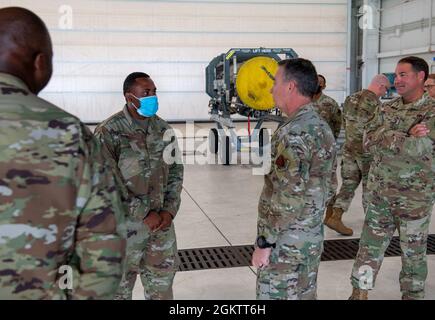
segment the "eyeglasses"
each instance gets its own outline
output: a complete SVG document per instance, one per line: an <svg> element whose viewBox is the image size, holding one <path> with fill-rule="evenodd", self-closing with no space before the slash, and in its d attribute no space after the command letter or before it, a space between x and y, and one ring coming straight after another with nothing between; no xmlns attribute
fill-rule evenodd
<svg viewBox="0 0 435 320"><path fill-rule="evenodd" d="M424 85L424 89L430 89L430 88L435 86L435 84L431 84L429 85Z"/></svg>

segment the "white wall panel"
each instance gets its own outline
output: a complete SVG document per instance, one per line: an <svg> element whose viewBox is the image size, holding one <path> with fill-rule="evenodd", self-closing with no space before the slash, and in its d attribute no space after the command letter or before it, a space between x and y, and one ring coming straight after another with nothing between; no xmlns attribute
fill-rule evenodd
<svg viewBox="0 0 435 320"><path fill-rule="evenodd" d="M380 43L379 64L380 72L394 72L397 63L403 56L414 55L424 58L430 65L435 55L435 0L414 0L406 2L402 0L382 0ZM433 19L431 32L429 28L429 19ZM432 10L430 10L431 6L432 1Z"/></svg>
<svg viewBox="0 0 435 320"><path fill-rule="evenodd" d="M102 120L117 112L122 109L125 102L122 93L105 92L100 94L90 93L62 92L64 93L48 93L44 94L45 98L55 104L63 107L68 110L74 110L84 118L92 122L96 119ZM204 107L208 105L209 97L201 92L194 93L185 92L181 93L179 92L173 93L161 92L159 95L159 110L158 114L165 119L169 119L176 120L180 119L187 120L198 120L198 114L204 113ZM205 112L205 117L208 115ZM88 106L94 106L91 108Z"/></svg>
<svg viewBox="0 0 435 320"><path fill-rule="evenodd" d="M394 57L386 58L381 59L380 70L381 73L394 72L398 61L402 56L398 57ZM426 53L424 54L418 54L416 55L424 59L428 62L429 66L429 70L431 70L431 64L433 66L435 65L432 61L432 60L435 55L434 53ZM434 72L435 70L432 69L433 70L429 72Z"/></svg>
<svg viewBox="0 0 435 320"><path fill-rule="evenodd" d="M328 77L327 93L342 103L346 88L347 0L298 1L294 0L268 1L253 0L221 1L194 0L130 1L76 0L67 2L54 0L39 1L19 0L10 1L0 0L0 7L10 5L27 7L41 16L48 25L54 44L54 76L48 85L40 95L83 119L92 122L102 120L120 109L123 103L122 84L127 74L134 71L142 71L150 74L158 87L161 109L158 114L169 120L196 119L208 119L208 97L205 93L205 68L212 58L233 48L281 47L294 49L300 56L313 60L319 72ZM64 29L60 23L63 14L59 10L63 4L71 5L72 13L72 29Z"/></svg>

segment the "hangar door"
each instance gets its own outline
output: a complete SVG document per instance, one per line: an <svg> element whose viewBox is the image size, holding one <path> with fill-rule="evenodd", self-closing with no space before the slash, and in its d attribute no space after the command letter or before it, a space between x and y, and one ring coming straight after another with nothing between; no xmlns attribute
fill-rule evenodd
<svg viewBox="0 0 435 320"><path fill-rule="evenodd" d="M313 60L319 72L324 74L328 80L327 93L342 103L346 92L347 42L347 14L348 2L344 0L320 0L312 1L282 0L278 1L242 0L163 0L159 1L135 0L78 0L70 1L0 0L0 6L22 6L32 10L42 17L48 26L54 43L54 76L40 96L76 115L86 122L98 122L123 108L122 84L127 74L140 70L151 75L157 85L161 108L158 114L167 120L208 120L208 97L205 92L205 68L214 57L233 48L256 48L261 47L282 48L293 48L300 56Z"/></svg>

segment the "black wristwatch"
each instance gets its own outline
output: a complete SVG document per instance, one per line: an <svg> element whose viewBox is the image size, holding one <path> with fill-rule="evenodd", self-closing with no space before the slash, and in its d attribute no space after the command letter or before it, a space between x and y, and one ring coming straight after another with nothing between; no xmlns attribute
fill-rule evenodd
<svg viewBox="0 0 435 320"><path fill-rule="evenodd" d="M261 249L270 248L275 248L276 246L276 244L274 243L272 244L266 241L266 238L263 236L258 236L256 242L257 247Z"/></svg>

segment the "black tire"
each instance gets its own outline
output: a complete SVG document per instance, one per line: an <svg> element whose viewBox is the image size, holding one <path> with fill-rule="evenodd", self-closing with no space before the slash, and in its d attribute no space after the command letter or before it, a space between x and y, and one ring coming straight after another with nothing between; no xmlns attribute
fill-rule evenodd
<svg viewBox="0 0 435 320"><path fill-rule="evenodd" d="M210 128L208 140L209 142L209 150L212 154L216 154L218 152L219 144L218 130L216 128L212 128L211 130Z"/></svg>
<svg viewBox="0 0 435 320"><path fill-rule="evenodd" d="M232 147L230 139L230 137L226 135L221 137L222 140L221 140L219 145L220 149L219 156L220 162L224 165L229 165L231 164L232 156Z"/></svg>

